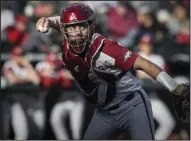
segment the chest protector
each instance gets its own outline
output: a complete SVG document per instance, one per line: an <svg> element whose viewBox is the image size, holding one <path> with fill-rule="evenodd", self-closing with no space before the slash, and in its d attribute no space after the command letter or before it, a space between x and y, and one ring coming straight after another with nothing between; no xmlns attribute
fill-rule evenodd
<svg viewBox="0 0 191 141"><path fill-rule="evenodd" d="M117 80L123 76L123 72L118 75L117 76L111 73L107 73L106 71L101 71L96 68L96 62L104 46L104 42L105 38L98 34L94 34L92 39L92 43L90 49L87 54L86 58L82 61L82 59L75 56L69 55L62 55L63 61L65 65L71 73L77 82L83 92L83 93L85 97L88 101L89 102L93 104L104 105L111 101L114 96L116 92L116 80ZM73 68L75 67L70 67L74 64L79 64L79 70L77 73ZM63 50L66 52L68 50ZM65 47L67 47L66 44Z"/></svg>

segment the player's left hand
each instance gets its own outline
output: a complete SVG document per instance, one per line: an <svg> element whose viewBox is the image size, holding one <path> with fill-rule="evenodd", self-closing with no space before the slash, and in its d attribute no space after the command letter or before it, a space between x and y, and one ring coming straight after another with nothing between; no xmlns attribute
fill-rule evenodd
<svg viewBox="0 0 191 141"><path fill-rule="evenodd" d="M174 101L175 111L179 121L182 123L190 123L190 84L179 84L175 90L173 92L174 97Z"/></svg>

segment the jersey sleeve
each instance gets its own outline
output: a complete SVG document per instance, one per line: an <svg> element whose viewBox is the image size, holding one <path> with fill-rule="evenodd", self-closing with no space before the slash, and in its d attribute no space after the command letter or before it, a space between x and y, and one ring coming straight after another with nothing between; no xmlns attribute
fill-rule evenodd
<svg viewBox="0 0 191 141"><path fill-rule="evenodd" d="M117 42L106 39L104 43L104 46L102 51L106 54L113 58L115 61L115 67L120 69L124 71L129 71L132 67L134 63L138 56L138 54L134 52L133 52L127 48L122 46Z"/></svg>

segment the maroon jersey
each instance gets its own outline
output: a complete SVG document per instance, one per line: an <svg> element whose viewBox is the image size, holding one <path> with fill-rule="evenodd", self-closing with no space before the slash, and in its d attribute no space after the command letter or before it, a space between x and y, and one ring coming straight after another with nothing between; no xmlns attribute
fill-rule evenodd
<svg viewBox="0 0 191 141"><path fill-rule="evenodd" d="M118 80L122 77L131 69L133 64L138 56L136 53L130 51L129 49L122 46L119 43L105 38L101 35L97 33L95 33L92 38L89 50L84 58L74 54L69 50L69 46L67 40L64 40L62 48L62 56L63 62L66 68L70 71L72 75L78 83L83 90L85 94L90 95L100 83L101 82L107 82L109 83ZM90 77L92 71L93 75L94 73L94 77Z"/></svg>

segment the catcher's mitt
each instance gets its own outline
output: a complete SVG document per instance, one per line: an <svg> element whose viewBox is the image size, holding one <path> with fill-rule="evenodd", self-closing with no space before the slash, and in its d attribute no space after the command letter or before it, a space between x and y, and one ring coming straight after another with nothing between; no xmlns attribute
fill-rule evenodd
<svg viewBox="0 0 191 141"><path fill-rule="evenodd" d="M174 93L174 101L173 99L174 106L174 110L176 115L178 119L181 123L190 123L190 85L188 84L181 84L174 90L173 95Z"/></svg>

